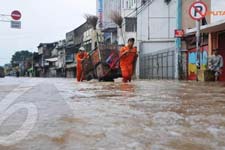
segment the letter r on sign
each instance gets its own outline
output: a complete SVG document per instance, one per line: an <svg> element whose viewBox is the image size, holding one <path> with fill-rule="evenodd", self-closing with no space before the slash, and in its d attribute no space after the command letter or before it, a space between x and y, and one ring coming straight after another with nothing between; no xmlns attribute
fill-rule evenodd
<svg viewBox="0 0 225 150"><path fill-rule="evenodd" d="M198 13L203 11L203 7L201 6L195 6L195 12L194 16L196 17Z"/></svg>

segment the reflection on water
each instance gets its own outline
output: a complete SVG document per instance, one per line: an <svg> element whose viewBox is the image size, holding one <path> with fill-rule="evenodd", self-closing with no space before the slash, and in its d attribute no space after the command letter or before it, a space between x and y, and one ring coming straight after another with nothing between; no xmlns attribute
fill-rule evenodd
<svg viewBox="0 0 225 150"><path fill-rule="evenodd" d="M121 91L132 92L134 93L135 91L135 86L133 84L129 84L124 83L120 84L120 89Z"/></svg>

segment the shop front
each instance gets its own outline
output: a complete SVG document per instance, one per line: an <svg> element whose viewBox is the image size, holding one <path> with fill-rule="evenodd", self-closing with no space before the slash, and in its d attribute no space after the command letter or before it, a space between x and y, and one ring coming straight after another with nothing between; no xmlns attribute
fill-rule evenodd
<svg viewBox="0 0 225 150"><path fill-rule="evenodd" d="M186 44L186 56L185 54L187 61L184 62L187 62L187 71L184 71L188 74L186 75L188 80L196 80L205 81L208 75L207 76L208 63L209 53L208 34L202 34L201 38L200 51L200 67L198 71L197 66L198 63L197 60L196 39L195 34L192 34L185 37L184 40ZM198 79L197 77L198 74Z"/></svg>
<svg viewBox="0 0 225 150"><path fill-rule="evenodd" d="M200 68L199 72L196 65L197 63L196 43L195 32L196 34L196 29L191 29L187 30L186 35L184 39L186 43L187 53L187 70L188 74L187 76L188 80L196 80L197 73L198 75L198 79L202 81L210 81L214 79L212 72L209 71L208 67L209 63L209 59L212 57L213 53L213 49L217 49L219 50L219 54L223 57L224 65L225 63L225 20L207 25L202 26L201 29L201 38L200 59ZM219 81L225 81L225 67L223 66L222 72L219 77Z"/></svg>

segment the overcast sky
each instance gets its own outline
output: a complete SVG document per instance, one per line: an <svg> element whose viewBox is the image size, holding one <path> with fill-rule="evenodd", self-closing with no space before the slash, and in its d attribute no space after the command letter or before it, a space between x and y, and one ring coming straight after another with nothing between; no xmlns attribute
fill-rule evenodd
<svg viewBox="0 0 225 150"><path fill-rule="evenodd" d="M20 50L24 50L37 51L37 47L39 43L44 42L53 42L58 40L65 39L65 33L70 31L74 29L81 24L85 22L84 14L96 14L96 0L0 0L0 14L11 14L11 11L16 10L20 10L22 14L22 29L10 29L10 23L6 22L0 22L0 66L10 61L12 54L16 51ZM11 19L8 17L0 17L0 20L5 19Z"/></svg>

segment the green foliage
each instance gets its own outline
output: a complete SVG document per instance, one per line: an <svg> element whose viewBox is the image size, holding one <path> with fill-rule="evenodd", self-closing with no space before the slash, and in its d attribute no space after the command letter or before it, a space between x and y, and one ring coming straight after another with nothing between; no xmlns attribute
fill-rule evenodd
<svg viewBox="0 0 225 150"><path fill-rule="evenodd" d="M12 56L11 63L13 64L17 64L28 59L32 58L32 52L30 52L26 50L21 50L23 51L19 51L15 52L16 53Z"/></svg>

